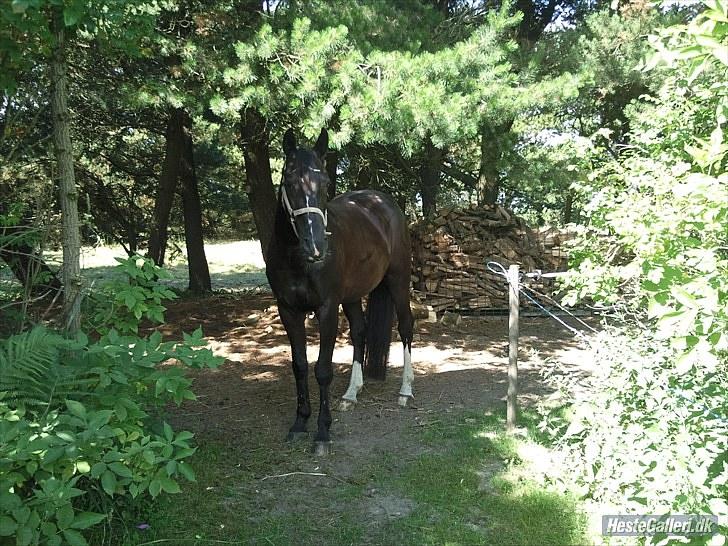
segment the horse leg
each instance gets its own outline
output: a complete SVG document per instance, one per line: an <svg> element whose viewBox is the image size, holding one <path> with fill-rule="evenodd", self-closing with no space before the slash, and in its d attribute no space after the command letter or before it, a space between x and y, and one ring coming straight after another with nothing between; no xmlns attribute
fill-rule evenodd
<svg viewBox="0 0 728 546"><path fill-rule="evenodd" d="M405 407L409 398L413 398L412 386L414 378L414 374L412 366L411 355L414 320L410 305L409 290L409 272L406 279L404 276L399 276L395 279L388 279L388 286L394 302L398 320L398 330L403 347L404 355L404 368L398 402L401 407Z"/></svg>
<svg viewBox="0 0 728 546"><path fill-rule="evenodd" d="M315 368L315 374L320 390L320 406L318 420L318 430L314 440L316 455L328 455L331 450L330 443L329 428L332 422L329 399L329 387L333 377L332 362L332 356L338 330L338 303L336 304L326 304L319 309L320 346L319 356Z"/></svg>
<svg viewBox="0 0 728 546"><path fill-rule="evenodd" d="M345 411L351 408L357 401L357 396L363 385L362 363L364 356L364 351L366 327L361 301L341 305L349 322L350 328L351 339L353 346L353 362L349 386L339 406L340 411Z"/></svg>
<svg viewBox="0 0 728 546"><path fill-rule="evenodd" d="M292 367L296 383L297 393L297 412L295 421L288 434L288 439L292 440L306 433L306 423L311 413L308 386L308 365L306 351L305 313L289 309L285 307L279 307L279 313L290 342L292 354Z"/></svg>

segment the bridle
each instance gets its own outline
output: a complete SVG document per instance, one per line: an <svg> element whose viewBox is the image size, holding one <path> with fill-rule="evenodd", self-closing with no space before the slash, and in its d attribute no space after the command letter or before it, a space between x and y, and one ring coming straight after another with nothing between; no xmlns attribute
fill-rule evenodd
<svg viewBox="0 0 728 546"><path fill-rule="evenodd" d="M295 218L300 215L313 213L321 216L324 224L324 228L327 228L327 211L321 209L317 207L306 207L295 209L293 209L288 198L283 181L282 180L280 188L281 190L282 201L286 210L287 211L292 228L296 237L300 239L295 222ZM326 236L332 233L325 231Z"/></svg>

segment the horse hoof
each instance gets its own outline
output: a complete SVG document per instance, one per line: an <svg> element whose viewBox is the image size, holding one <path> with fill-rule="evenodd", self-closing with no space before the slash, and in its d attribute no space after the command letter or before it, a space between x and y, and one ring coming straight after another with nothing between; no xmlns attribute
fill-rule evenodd
<svg viewBox="0 0 728 546"><path fill-rule="evenodd" d="M409 399L413 397L410 396L400 395L398 399L398 405L403 408L406 407Z"/></svg>
<svg viewBox="0 0 728 546"><path fill-rule="evenodd" d="M314 444L314 452L315 456L329 456L332 452L332 441L315 441Z"/></svg>
<svg viewBox="0 0 728 546"><path fill-rule="evenodd" d="M299 431L295 432L290 430L286 438L288 442L295 442L303 439L308 438L309 433L305 431Z"/></svg>
<svg viewBox="0 0 728 546"><path fill-rule="evenodd" d="M351 400L346 399L342 399L339 404L338 409L343 412L354 408L356 404L356 402Z"/></svg>

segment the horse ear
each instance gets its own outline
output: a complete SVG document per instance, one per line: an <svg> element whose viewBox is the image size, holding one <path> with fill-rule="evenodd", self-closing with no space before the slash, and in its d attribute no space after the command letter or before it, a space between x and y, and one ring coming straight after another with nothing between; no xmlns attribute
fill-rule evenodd
<svg viewBox="0 0 728 546"><path fill-rule="evenodd" d="M287 156L295 152L296 148L296 143L295 136L292 129L290 127L284 135L283 140L283 149L286 156Z"/></svg>
<svg viewBox="0 0 728 546"><path fill-rule="evenodd" d="M314 150L319 157L319 158L324 159L328 149L328 134L325 128L322 128L319 136L314 146Z"/></svg>

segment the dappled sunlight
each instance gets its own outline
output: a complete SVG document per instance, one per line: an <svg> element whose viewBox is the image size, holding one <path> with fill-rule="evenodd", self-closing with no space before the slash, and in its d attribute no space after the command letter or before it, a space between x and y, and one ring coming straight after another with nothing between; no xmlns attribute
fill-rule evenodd
<svg viewBox="0 0 728 546"><path fill-rule="evenodd" d="M213 289L217 290L224 289L234 291L257 288L268 291L265 266L259 241L255 240L239 241L207 243L204 247ZM93 285L97 285L117 276L114 268L118 263L115 258L126 258L127 252L119 245L82 246L81 253L81 267L88 282ZM188 284L188 273L186 253L186 247L183 241L169 241L165 268L172 277L163 283L184 290ZM59 249L44 251L44 258L49 264L60 265L63 253ZM147 253L145 249L138 252L143 255Z"/></svg>

